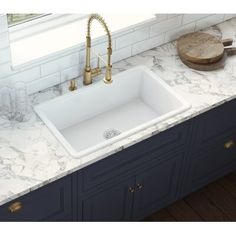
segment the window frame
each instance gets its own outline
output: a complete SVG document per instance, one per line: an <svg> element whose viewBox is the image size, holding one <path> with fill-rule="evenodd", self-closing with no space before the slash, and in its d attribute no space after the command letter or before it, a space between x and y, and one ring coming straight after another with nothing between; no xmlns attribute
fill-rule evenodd
<svg viewBox="0 0 236 236"><path fill-rule="evenodd" d="M20 40L26 37L30 37L32 35L48 30L68 24L74 21L78 21L78 20L86 18L89 14L45 14L45 16L41 16L34 19L13 25L9 25L8 28L10 35L10 41L13 42Z"/></svg>
<svg viewBox="0 0 236 236"><path fill-rule="evenodd" d="M10 25L8 21L8 28L13 27L20 24L25 24L27 22L35 20L39 18L44 17L48 15L51 15L51 13L45 14L39 14L35 13L34 15L36 15L29 18L23 19L14 23L13 21ZM19 15L21 14L17 14L11 13L13 14L8 13L6 14L7 16L7 22L8 20L8 15ZM25 14L22 15L30 15L34 13L31 13L27 14L29 13Z"/></svg>

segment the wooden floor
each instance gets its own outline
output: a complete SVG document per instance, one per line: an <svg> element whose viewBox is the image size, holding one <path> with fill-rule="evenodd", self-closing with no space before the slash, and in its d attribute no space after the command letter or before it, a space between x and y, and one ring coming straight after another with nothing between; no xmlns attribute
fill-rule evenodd
<svg viewBox="0 0 236 236"><path fill-rule="evenodd" d="M146 221L236 221L236 172L228 175L211 184L210 184L194 193L161 210L143 220Z"/></svg>

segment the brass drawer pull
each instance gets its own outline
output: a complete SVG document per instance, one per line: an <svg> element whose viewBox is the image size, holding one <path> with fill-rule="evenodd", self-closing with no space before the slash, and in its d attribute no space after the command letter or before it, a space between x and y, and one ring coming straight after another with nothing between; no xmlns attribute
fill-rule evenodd
<svg viewBox="0 0 236 236"><path fill-rule="evenodd" d="M143 188L143 185L141 184L137 184L136 189L139 190Z"/></svg>
<svg viewBox="0 0 236 236"><path fill-rule="evenodd" d="M18 201L13 203L8 207L9 212L11 213L15 213L21 210L23 206L21 202Z"/></svg>
<svg viewBox="0 0 236 236"><path fill-rule="evenodd" d="M235 146L235 142L232 140L227 141L224 145L224 148L227 149L233 148Z"/></svg>
<svg viewBox="0 0 236 236"><path fill-rule="evenodd" d="M129 192L133 193L135 190L133 187L129 187Z"/></svg>

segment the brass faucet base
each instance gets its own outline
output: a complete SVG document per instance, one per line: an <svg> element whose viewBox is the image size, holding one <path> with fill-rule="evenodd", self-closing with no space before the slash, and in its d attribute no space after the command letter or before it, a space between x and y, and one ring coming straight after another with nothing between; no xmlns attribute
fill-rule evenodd
<svg viewBox="0 0 236 236"><path fill-rule="evenodd" d="M97 67L89 70L87 70L85 68L84 73L84 78L83 83L84 85L88 85L92 83L92 78L93 78L101 74L101 68Z"/></svg>
<svg viewBox="0 0 236 236"><path fill-rule="evenodd" d="M88 85L92 83L91 72L91 70L89 71L88 72L85 68L84 72L84 76L83 83L84 85Z"/></svg>
<svg viewBox="0 0 236 236"><path fill-rule="evenodd" d="M103 80L105 84L110 84L114 81L111 79L112 80L107 80L105 77Z"/></svg>

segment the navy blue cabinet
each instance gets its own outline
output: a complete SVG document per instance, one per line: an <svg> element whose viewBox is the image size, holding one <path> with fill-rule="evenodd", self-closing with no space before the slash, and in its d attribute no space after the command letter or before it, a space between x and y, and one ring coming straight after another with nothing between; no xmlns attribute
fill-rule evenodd
<svg viewBox="0 0 236 236"><path fill-rule="evenodd" d="M192 149L197 151L201 149L214 149L215 146L219 145L221 146L231 138L235 139L236 129L236 99L226 103L222 105L200 115L193 119L192 123L194 127L194 131L192 135L193 144Z"/></svg>
<svg viewBox="0 0 236 236"><path fill-rule="evenodd" d="M185 146L190 128L190 122L186 122L150 138L113 155L107 159L102 160L86 168L78 175L79 209L82 213L81 217L83 221L119 221L138 220L163 207L178 199L184 164Z"/></svg>
<svg viewBox="0 0 236 236"><path fill-rule="evenodd" d="M187 174L183 183L184 187L184 195L188 194L230 172L236 170L236 100L227 103L201 115L192 120L193 131L192 136L192 143L189 148L185 169Z"/></svg>
<svg viewBox="0 0 236 236"><path fill-rule="evenodd" d="M211 182L232 171L236 170L236 148L229 149L225 149L223 144L220 146L216 146L215 148L208 150L203 150L197 153L194 153L188 166L188 174L186 178L184 183L185 187L185 195L190 192L194 191L207 184Z"/></svg>
<svg viewBox="0 0 236 236"><path fill-rule="evenodd" d="M133 187L135 183L135 179L131 178L119 183L115 183L114 186L103 189L100 191L96 192L91 196L87 197L83 202L83 209L82 207L83 215L83 220L86 221L126 221L130 220L131 216L132 205L133 197Z"/></svg>
<svg viewBox="0 0 236 236"><path fill-rule="evenodd" d="M73 221L72 204L72 184L71 177L69 176L36 190L0 207L0 221Z"/></svg>
<svg viewBox="0 0 236 236"><path fill-rule="evenodd" d="M138 220L163 207L174 201L178 198L178 187L180 182L183 165L183 161L184 155L182 151L178 153L173 153L164 157L161 161L149 163L149 166L145 168L142 172L132 177L128 177L119 184L115 180L113 185L104 186L100 186L99 190L85 196L81 203L82 204L83 218L84 221L121 221Z"/></svg>
<svg viewBox="0 0 236 236"><path fill-rule="evenodd" d="M144 170L143 172L136 176L136 185L135 189L134 200L133 219L137 220L141 219L158 210L177 200L180 184L181 174L183 170L183 163L184 153L180 152L180 153L177 152L167 157L160 163L153 164L153 166Z"/></svg>

